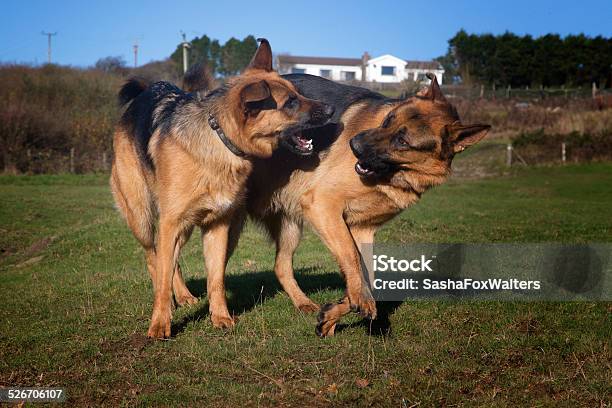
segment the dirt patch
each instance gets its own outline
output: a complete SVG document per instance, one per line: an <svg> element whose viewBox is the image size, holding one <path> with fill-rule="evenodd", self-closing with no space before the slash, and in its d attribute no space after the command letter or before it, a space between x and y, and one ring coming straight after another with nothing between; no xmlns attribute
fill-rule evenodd
<svg viewBox="0 0 612 408"><path fill-rule="evenodd" d="M112 341L104 341L100 346L101 352L118 355L139 353L147 346L155 341L139 333L132 333L127 339L123 339Z"/></svg>
<svg viewBox="0 0 612 408"><path fill-rule="evenodd" d="M24 255L27 256L31 256L36 254L46 249L53 241L57 239L57 236L49 236L35 242L26 249L24 251Z"/></svg>

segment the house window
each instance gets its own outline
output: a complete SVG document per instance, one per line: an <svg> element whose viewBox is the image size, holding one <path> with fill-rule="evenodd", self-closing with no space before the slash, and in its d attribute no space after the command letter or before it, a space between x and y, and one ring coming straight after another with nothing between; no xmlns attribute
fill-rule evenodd
<svg viewBox="0 0 612 408"><path fill-rule="evenodd" d="M301 68L292 67L291 72L291 73L298 74L305 74L306 70Z"/></svg>
<svg viewBox="0 0 612 408"><path fill-rule="evenodd" d="M425 73L419 73L418 72L416 81L419 82L423 82L428 80L428 79Z"/></svg>
<svg viewBox="0 0 612 408"><path fill-rule="evenodd" d="M388 76L395 76L395 67L393 66L382 66L381 69L381 75Z"/></svg>
<svg viewBox="0 0 612 408"><path fill-rule="evenodd" d="M342 80L349 81L351 81L355 80L355 72L349 71L343 71L342 70L341 75Z"/></svg>
<svg viewBox="0 0 612 408"><path fill-rule="evenodd" d="M321 69L320 72L320 76L324 78L331 78L331 70L329 69Z"/></svg>

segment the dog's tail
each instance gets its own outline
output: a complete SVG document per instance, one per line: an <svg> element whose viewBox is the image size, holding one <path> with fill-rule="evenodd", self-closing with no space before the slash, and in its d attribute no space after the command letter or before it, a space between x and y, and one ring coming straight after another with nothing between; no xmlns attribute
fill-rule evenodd
<svg viewBox="0 0 612 408"><path fill-rule="evenodd" d="M137 97L143 92L150 86L150 82L142 78L133 77L129 79L122 87L119 92L118 97L119 105L123 106L127 104Z"/></svg>
<svg viewBox="0 0 612 408"><path fill-rule="evenodd" d="M183 80L183 89L187 92L197 92L195 91L205 92L210 91L214 86L214 81L213 77L205 63L201 62L191 66L184 75Z"/></svg>

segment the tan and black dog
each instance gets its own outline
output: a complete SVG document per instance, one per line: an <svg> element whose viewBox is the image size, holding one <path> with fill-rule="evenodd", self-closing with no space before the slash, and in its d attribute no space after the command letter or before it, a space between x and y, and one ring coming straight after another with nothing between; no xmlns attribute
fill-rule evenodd
<svg viewBox="0 0 612 408"><path fill-rule="evenodd" d="M257 160L248 184L247 211L253 219L263 224L276 244L275 274L296 307L309 313L320 308L304 294L293 276L292 257L301 239L303 220L307 221L334 255L347 284L346 296L339 303L322 306L316 333L323 336L333 334L337 321L352 309L367 317L376 317L376 304L361 272L359 245L373 242L376 229L419 199L426 190L445 181L450 174L452 158L458 153L481 140L489 131L490 125L462 125L455 109L444 97L434 76L430 74L431 84L425 92L405 100L394 100L362 88L338 84L319 77L302 74L292 74L282 76L291 81L303 95L333 105L336 113L328 125L309 131L316 135L315 148L317 154L296 163L282 148L274 154L271 160ZM237 216L234 223L239 224L241 219Z"/></svg>
<svg viewBox="0 0 612 408"><path fill-rule="evenodd" d="M141 81L129 80L120 91L120 103L128 104L114 135L114 158L110 183L116 203L131 230L145 250L147 266L152 279L155 295L152 317L148 333L149 337L161 338L170 336L173 289L179 305L197 302L184 284L177 261L181 247L188 239L195 225L201 227L207 274L207 288L212 324L217 327L229 327L235 325L227 307L224 289L224 275L227 259L228 235L234 212L243 205L246 183L251 172L253 159L270 157L281 142L300 156L312 153L312 141L303 136L304 130L325 124L333 113L333 107L301 96L293 85L272 70L272 53L267 40L260 40L261 44L245 72L203 98L196 94L189 94L168 83L159 82L149 86Z"/></svg>

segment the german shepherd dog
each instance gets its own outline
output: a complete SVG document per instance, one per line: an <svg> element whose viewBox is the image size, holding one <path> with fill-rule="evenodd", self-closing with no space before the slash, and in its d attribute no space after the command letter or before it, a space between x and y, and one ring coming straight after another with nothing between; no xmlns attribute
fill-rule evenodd
<svg viewBox="0 0 612 408"><path fill-rule="evenodd" d="M253 159L270 157L281 142L300 156L312 153L312 142L303 136L304 130L325 124L333 113L333 107L301 96L291 83L272 70L272 53L268 42L262 38L257 51L244 73L202 98L197 94L189 94L168 83L159 82L149 86L141 81L129 80L121 90L119 96L121 105L129 104L114 133L114 158L110 183L117 206L137 240L144 248L147 267L152 279L155 296L148 337L159 338L170 337L173 289L178 304L191 304L197 302L185 285L177 261L181 247L189 238L195 225L201 228L207 274L207 293L209 297L211 321L215 327L232 327L234 321L227 308L224 289L224 276L228 250L228 235L233 215L242 205Z"/></svg>
<svg viewBox="0 0 612 408"><path fill-rule="evenodd" d="M338 319L351 311L358 311L364 318L376 318L376 304L361 271L360 244L372 243L377 229L419 199L426 190L445 181L450 174L452 160L455 155L478 142L488 133L490 126L481 124L463 125L454 107L445 99L434 75L427 75L432 82L425 91L405 100L394 100L362 88L338 84L319 77L303 74L289 74L282 77L292 82L303 95L334 106L335 114L328 125L309 131L315 135L315 155L299 162L292 161L283 149L276 151L271 160L257 160L248 183L247 210L250 216L264 226L276 244L275 274L296 307L305 312L319 311L316 333L320 336L333 335ZM300 242L304 219L311 225L335 257L347 284L346 296L336 304L328 304L320 308L306 296L295 281L292 264L293 255ZM233 222L240 223L240 216Z"/></svg>

